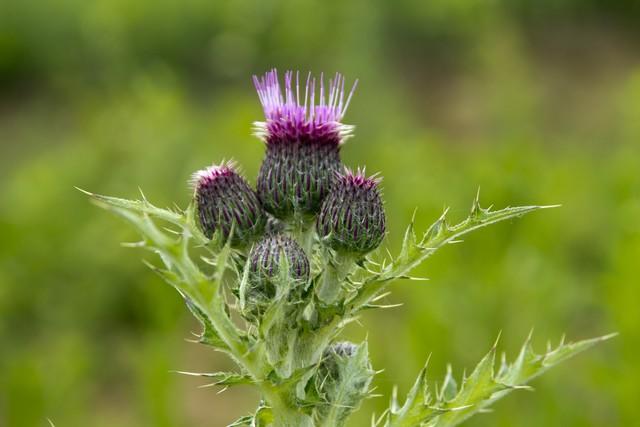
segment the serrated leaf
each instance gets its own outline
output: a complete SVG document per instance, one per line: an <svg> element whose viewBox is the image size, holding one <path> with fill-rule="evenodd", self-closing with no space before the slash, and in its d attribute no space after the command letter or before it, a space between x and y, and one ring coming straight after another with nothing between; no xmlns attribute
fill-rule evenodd
<svg viewBox="0 0 640 427"><path fill-rule="evenodd" d="M202 244L207 244L208 241L195 224L193 213L193 205L190 205L186 210L182 212L174 210L160 208L152 204L143 196L142 200L131 200L97 194L78 188L78 190L87 195L98 205L107 209L122 209L140 214L144 214L170 223L178 226L182 228L185 227L191 231L194 239Z"/></svg>
<svg viewBox="0 0 640 427"><path fill-rule="evenodd" d="M161 259L166 269L161 269L148 264L157 273L178 290L188 303L189 307L194 314L204 325L204 332L201 338L207 343L221 349L230 351L235 361L245 357L247 346L243 336L226 312L226 304L220 288L222 275L226 269L231 250L227 247L222 248L215 257L216 270L211 280L192 259L189 252L194 242L198 245L206 244L207 240L197 228L193 220L193 205L181 213L155 207L145 199L133 201L85 192L98 205L120 216L133 225L144 238L144 248L154 251ZM167 230L155 224L157 219L168 222L178 227L179 230Z"/></svg>
<svg viewBox="0 0 640 427"><path fill-rule="evenodd" d="M389 415L389 419L390 425L419 425L426 422L431 418L439 414L437 411L431 411L429 405L432 400L427 381L427 375L428 359L424 366L421 370L416 380L408 393L404 403L401 407L397 401L397 390L394 390L394 394L390 408Z"/></svg>
<svg viewBox="0 0 640 427"><path fill-rule="evenodd" d="M355 312L369 305L372 300L383 291L390 282L408 276L411 270L418 266L439 249L449 244L458 242L461 236L486 226L509 219L519 217L531 212L557 206L532 206L510 207L497 211L481 208L476 197L473 204L470 215L463 221L451 227L447 222L447 210L427 230L419 241L416 238L412 221L405 233L401 250L399 256L389 261L379 272L372 274L362 282L357 293L348 302L351 312Z"/></svg>
<svg viewBox="0 0 640 427"><path fill-rule="evenodd" d="M187 298L185 301L187 306L192 313L199 321L202 325L203 329L199 336L199 343L216 348L226 350L228 347L218 334L215 329L211 321L205 313L196 306Z"/></svg>
<svg viewBox="0 0 640 427"><path fill-rule="evenodd" d="M413 427L419 425L426 425L434 427L452 427L458 425L475 414L487 411L489 406L512 391L527 387L527 383L543 373L551 367L599 343L612 338L615 334L573 343L561 343L555 348L550 348L544 353L538 354L533 351L531 344L531 335L527 338L518 356L511 365L503 360L497 375L494 371L496 349L495 345L479 363L470 376L464 379L460 390L456 392L455 382L449 369L442 388L433 402L426 386L426 373L424 368L420 373L401 408L394 401L387 412L386 427Z"/></svg>

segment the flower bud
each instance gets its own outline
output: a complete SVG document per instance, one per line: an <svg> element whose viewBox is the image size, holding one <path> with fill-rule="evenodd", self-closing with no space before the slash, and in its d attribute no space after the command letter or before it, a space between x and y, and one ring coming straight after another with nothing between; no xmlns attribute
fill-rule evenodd
<svg viewBox="0 0 640 427"><path fill-rule="evenodd" d="M386 228L384 208L378 187L380 180L374 177L366 177L363 170L358 170L355 174L347 169L345 174L338 174L333 188L324 201L317 222L317 232L326 244L337 251L359 255L363 255L378 247L384 237Z"/></svg>
<svg viewBox="0 0 640 427"><path fill-rule="evenodd" d="M252 248L249 255L249 278L252 286L267 298L273 298L275 295L277 283L281 275L280 266L289 266L288 277L296 282L303 283L308 282L310 271L309 261L304 251L296 241L283 234L269 234Z"/></svg>
<svg viewBox="0 0 640 427"><path fill-rule="evenodd" d="M223 163L209 167L194 174L192 180L195 190L194 196L197 210L197 216L201 230L210 240L217 231L222 239L225 243L233 229L232 244L237 245L244 245L260 236L264 229L266 221L266 215L255 193L244 179L236 172L234 163L230 162Z"/></svg>
<svg viewBox="0 0 640 427"><path fill-rule="evenodd" d="M296 215L312 215L318 212L322 201L330 190L335 173L341 166L339 154L340 146L352 133L354 127L340 123L354 89L344 102L344 79L339 73L330 81L326 94L322 76L319 83L319 99L316 103L316 80L309 76L306 81L304 101L300 101L299 76L296 72L295 89L291 70L285 74L284 96L281 90L276 70L272 70L260 79L254 76L254 82L266 116L266 122L255 122L255 134L266 143L266 154L260 170L257 182L257 191L264 208L275 217L286 220Z"/></svg>
<svg viewBox="0 0 640 427"><path fill-rule="evenodd" d="M341 357L350 357L354 355L358 347L354 343L347 341L344 341L335 343L330 347L329 351L332 352Z"/></svg>
<svg viewBox="0 0 640 427"><path fill-rule="evenodd" d="M315 378L316 390L326 403L318 408L320 413L324 414L330 410L337 410L336 419L343 422L359 405L362 400L368 395L371 382L375 372L373 370L369 360L366 342L357 346L350 342L339 342L330 346L325 352L321 361Z"/></svg>

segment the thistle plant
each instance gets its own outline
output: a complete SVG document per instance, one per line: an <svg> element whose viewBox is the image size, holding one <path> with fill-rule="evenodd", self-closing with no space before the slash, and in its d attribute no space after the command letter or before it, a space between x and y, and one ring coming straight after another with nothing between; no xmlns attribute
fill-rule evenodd
<svg viewBox="0 0 640 427"><path fill-rule="evenodd" d="M307 76L302 83L298 73L286 72L282 88L275 69L254 81L266 118L254 124L255 133L267 147L254 192L233 162L223 162L195 173L192 178L193 200L184 210L157 208L143 196L140 200L128 200L88 193L96 203L129 221L144 239L133 246L148 249L159 257L156 263L148 262L149 267L176 289L202 327L197 342L227 354L237 365L236 372L184 373L204 377L221 388L247 384L258 388L262 397L255 412L238 419L232 426L343 426L365 398L372 397L376 371L369 359L367 342L345 342L340 336L345 326L358 318L363 310L386 308L380 301L388 294L388 287L397 280L411 279L411 272L439 249L480 228L552 206L509 207L496 211L480 207L477 197L466 220L451 225L446 211L423 233L417 235L412 221L405 233L400 252L395 256L377 253L387 230L379 176L367 176L364 169L349 170L340 161L340 150L355 128L342 122L355 87L345 92L345 80L339 73L325 86L324 79ZM531 380L553 366L612 335L573 343L561 342L540 354L533 351L530 336L512 363L504 357L497 364L495 345L470 374L456 380L450 369L440 385L428 384L425 366L403 400L394 391L387 411L372 417L372 426L399 427L427 426L446 427L457 425L511 392L526 387Z"/></svg>

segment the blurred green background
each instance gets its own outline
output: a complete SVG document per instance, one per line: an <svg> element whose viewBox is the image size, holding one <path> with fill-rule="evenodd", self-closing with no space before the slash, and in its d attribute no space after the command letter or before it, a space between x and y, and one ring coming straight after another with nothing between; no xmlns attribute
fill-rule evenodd
<svg viewBox="0 0 640 427"><path fill-rule="evenodd" d="M343 73L361 81L345 121L357 125L357 134L343 149L344 162L382 172L390 226L388 245L394 251L416 205L418 229L426 228L448 205L455 219L463 219L479 186L486 205L563 204L561 209L542 212L472 234L464 243L441 251L417 272L432 279L427 283L397 283L389 302L404 302L404 307L370 314L347 332L355 340L369 335L374 368L386 370L375 379L382 397L368 401L350 425L366 426L372 412L382 412L393 383L404 393L430 353L431 379L440 379L450 361L458 374L474 366L502 330L501 346L512 357L533 326L538 349L565 332L571 340L619 331L620 337L565 364L535 382L536 393L518 392L496 405L495 412L468 421L469 426L629 426L637 424L640 336L640 221L640 5L635 0L445 0L349 1L75 0L3 0L0 9L0 426L44 426L48 416L59 426L221 426L252 410L258 397L251 389L241 387L219 395L196 379L170 373L171 369L213 371L231 367L222 356L185 341L197 327L175 292L158 280L139 260L147 254L118 245L137 238L127 225L90 205L74 186L105 194L136 198L139 186L151 200L162 206L188 204L187 179L192 171L224 158L235 157L253 180L263 152L262 144L250 135L251 122L262 117L249 77L272 67Z"/></svg>

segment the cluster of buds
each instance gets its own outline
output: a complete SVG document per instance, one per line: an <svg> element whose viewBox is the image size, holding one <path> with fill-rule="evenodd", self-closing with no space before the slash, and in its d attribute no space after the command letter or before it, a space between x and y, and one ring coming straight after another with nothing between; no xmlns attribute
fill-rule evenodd
<svg viewBox="0 0 640 427"><path fill-rule="evenodd" d="M98 203L112 209L134 224L146 238L144 244L160 254L165 268L153 268L179 291L204 328L199 341L231 355L242 369L239 373L198 374L214 379L218 385L253 384L261 388L263 400L255 414L243 417L231 425L297 426L344 426L347 418L371 392L373 372L366 343L336 342L341 331L365 309L379 306L388 282L403 277L439 248L476 229L544 207L526 206L493 211L481 208L476 199L469 217L455 226L447 225L444 215L418 240L409 227L399 257L378 265L365 257L381 244L387 229L379 176L366 176L364 169L347 169L340 161L340 146L352 135L353 126L341 123L354 89L346 94L344 78L338 74L325 86L322 76L317 82L308 75L301 97L299 74L286 73L282 89L275 70L253 79L267 119L255 123L255 134L265 143L266 151L255 189L242 177L234 162L223 162L193 174L193 203L184 215L155 207L146 202L92 195ZM492 371L494 348L458 388L450 373L435 394L426 387L424 369L401 406L394 393L389 410L371 424L388 426L453 425L478 412L509 391L517 389L553 365L607 337L562 345L542 355L533 354L528 340L518 360L512 364L503 363L498 373ZM180 227L179 237L172 238L155 225L154 218ZM189 240L198 244L198 251L209 272L202 270L190 253ZM465 409L454 413L451 408Z"/></svg>
<svg viewBox="0 0 640 427"><path fill-rule="evenodd" d="M197 217L203 233L210 239L217 234L226 243L228 239L234 248L248 248L255 245L250 258L254 281L262 282L280 268L282 253L297 279L308 276L309 263L303 250L292 240L281 234L289 224L302 219L308 224L314 221L317 234L323 244L340 253L363 256L378 247L385 235L385 213L379 190L379 179L374 177L367 178L362 170L353 172L342 165L340 158L340 147L352 135L354 127L341 122L355 88L346 94L344 77L337 73L326 88L322 77L317 81L309 75L305 81L303 95L300 89L300 77L298 73L286 72L282 89L276 71L272 70L260 78L253 78L265 115L265 121L254 123L254 133L265 143L266 153L258 175L255 192L238 172L234 163L228 162L199 171L193 177ZM257 287L266 289L263 282Z"/></svg>

